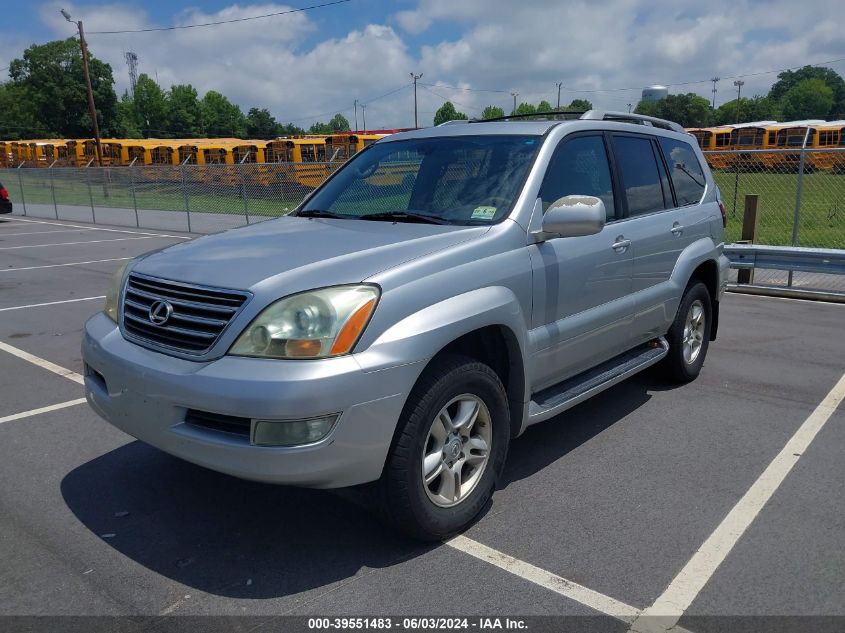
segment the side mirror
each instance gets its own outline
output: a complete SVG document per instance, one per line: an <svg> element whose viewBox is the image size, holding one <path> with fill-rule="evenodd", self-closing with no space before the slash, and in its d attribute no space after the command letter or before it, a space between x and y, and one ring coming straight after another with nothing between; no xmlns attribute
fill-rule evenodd
<svg viewBox="0 0 845 633"><path fill-rule="evenodd" d="M542 226L542 232L548 236L569 237L592 235L601 232L605 224L606 218L605 205L601 199L592 196L568 195L557 200L548 208L543 217Z"/></svg>

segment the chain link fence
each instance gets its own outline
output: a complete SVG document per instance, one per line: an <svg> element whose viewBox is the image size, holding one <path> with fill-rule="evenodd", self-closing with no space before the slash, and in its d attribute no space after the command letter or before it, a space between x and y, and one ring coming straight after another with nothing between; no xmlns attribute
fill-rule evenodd
<svg viewBox="0 0 845 633"><path fill-rule="evenodd" d="M253 223L287 214L311 191L339 167L340 163L254 164L204 165L85 168L40 168L0 169L0 181L8 190L18 212L28 216L132 226L140 228L164 229L206 233Z"/></svg>
<svg viewBox="0 0 845 633"><path fill-rule="evenodd" d="M721 193L727 212L726 242L742 241L745 197L752 194L757 196L757 218L756 231L747 226L746 233L754 243L763 245L837 249L845 249L845 149L797 149L704 152ZM845 276L760 269L753 272L753 284L845 292ZM733 282L737 275L733 270Z"/></svg>

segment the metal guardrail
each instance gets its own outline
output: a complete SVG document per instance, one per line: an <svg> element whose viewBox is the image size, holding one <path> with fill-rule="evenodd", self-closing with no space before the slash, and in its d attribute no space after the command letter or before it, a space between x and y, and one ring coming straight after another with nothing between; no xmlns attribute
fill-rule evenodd
<svg viewBox="0 0 845 633"><path fill-rule="evenodd" d="M813 299L845 303L845 291L841 292L830 288L830 284L819 283L818 275L845 275L845 250L835 249L790 247L748 244L731 244L725 246L724 251L731 263L731 267L738 270L788 271L788 286L754 283L753 279L748 283L737 282L729 284L729 289L740 292L797 298ZM806 273L806 280L801 287L793 285L793 273ZM813 279L816 275L816 283L814 288ZM820 288L823 284L829 288Z"/></svg>

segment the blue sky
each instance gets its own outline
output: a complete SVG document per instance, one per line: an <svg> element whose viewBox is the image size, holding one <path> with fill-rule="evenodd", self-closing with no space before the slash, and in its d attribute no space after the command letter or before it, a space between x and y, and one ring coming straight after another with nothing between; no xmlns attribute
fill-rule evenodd
<svg viewBox="0 0 845 633"><path fill-rule="evenodd" d="M486 104L509 107L512 92L519 93L518 101L556 100L556 82L563 81L562 103L585 97L601 108L623 110L639 99L641 87L652 83L687 84L671 86L672 93L692 91L711 99L709 77L719 76L717 106L735 95L730 77L845 57L845 41L836 20L818 20L818 16L839 14L841 0L805 0L802 11L795 11L793 0L711 0L707 3L672 0L606 0L600 3L583 0L396 0L353 0L344 4L262 20L165 33L89 36L91 52L112 65L119 94L129 84L123 53L132 49L140 58L139 70L159 79L165 89L175 83L191 83L201 92L218 89L246 110L251 106L267 107L278 119L306 124L336 110L353 120L355 100L367 104L367 127L407 126L413 124L413 94L408 73L412 71L425 73L418 94L421 124L429 123L434 111L447 97L469 115L477 115ZM28 45L70 35L74 29L57 14L61 6L84 20L87 31L153 27L244 17L316 4L321 0L280 2L149 0L142 2L34 0L6 5L0 31L0 69ZM743 95L764 94L775 79L774 73L747 77ZM845 75L845 64L838 62L831 66Z"/></svg>

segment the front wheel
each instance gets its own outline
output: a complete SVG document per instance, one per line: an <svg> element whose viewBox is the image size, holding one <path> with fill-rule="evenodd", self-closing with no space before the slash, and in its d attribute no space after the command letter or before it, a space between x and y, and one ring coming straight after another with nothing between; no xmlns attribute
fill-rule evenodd
<svg viewBox="0 0 845 633"><path fill-rule="evenodd" d="M509 415L505 391L497 375L489 366L466 357L450 356L435 362L427 369L413 390L402 414L381 481L382 503L389 521L411 536L425 540L441 540L465 528L482 510L491 496L505 460L509 438Z"/></svg>
<svg viewBox="0 0 845 633"><path fill-rule="evenodd" d="M662 364L664 375L670 380L681 383L690 382L698 376L702 368L709 345L712 311L711 297L707 288L703 283L696 281L688 287L683 296L674 321L666 337L669 344L669 351Z"/></svg>

